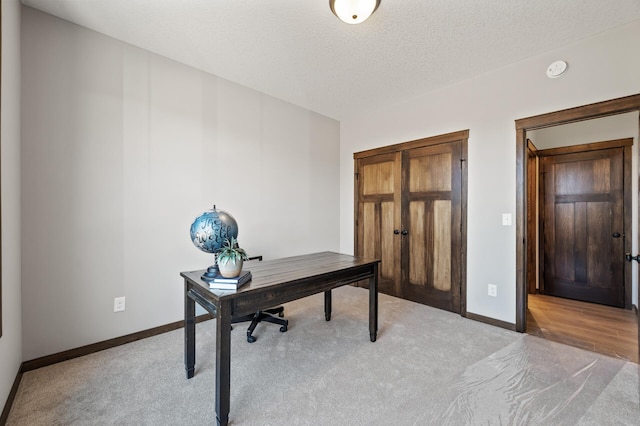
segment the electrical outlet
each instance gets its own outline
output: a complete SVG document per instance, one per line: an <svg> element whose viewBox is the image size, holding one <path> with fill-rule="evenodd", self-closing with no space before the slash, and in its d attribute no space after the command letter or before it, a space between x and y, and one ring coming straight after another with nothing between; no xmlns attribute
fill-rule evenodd
<svg viewBox="0 0 640 426"><path fill-rule="evenodd" d="M505 226L511 226L512 224L512 215L509 213L503 213L502 216L502 225Z"/></svg>
<svg viewBox="0 0 640 426"><path fill-rule="evenodd" d="M114 299L114 312L118 312L126 310L125 309L125 297L117 297L115 298Z"/></svg>
<svg viewBox="0 0 640 426"><path fill-rule="evenodd" d="M497 285L493 284L488 284L488 295L494 297L498 296L497 295Z"/></svg>

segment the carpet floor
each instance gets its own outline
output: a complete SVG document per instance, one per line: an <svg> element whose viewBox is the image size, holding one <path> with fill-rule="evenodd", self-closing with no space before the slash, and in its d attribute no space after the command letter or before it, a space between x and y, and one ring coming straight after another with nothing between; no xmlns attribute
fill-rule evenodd
<svg viewBox="0 0 640 426"><path fill-rule="evenodd" d="M288 303L284 309L290 323L288 332L280 334L278 325L260 324L254 333L258 340L251 345L245 340L246 324L236 324L232 333L230 424L235 425L602 425L637 425L640 417L640 388L638 364L473 321L452 313L381 294L379 301L379 335L375 344L368 340L368 293L364 289L347 286L334 290L332 320L324 321L322 294ZM215 369L215 323L212 319L196 325L196 369L194 378L186 380L183 355L184 331L179 330L24 373L7 425L215 425L214 395Z"/></svg>

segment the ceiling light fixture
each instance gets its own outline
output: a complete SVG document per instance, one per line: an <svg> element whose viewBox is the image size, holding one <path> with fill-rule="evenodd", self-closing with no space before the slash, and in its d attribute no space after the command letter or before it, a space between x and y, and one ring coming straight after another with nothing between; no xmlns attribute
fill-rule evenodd
<svg viewBox="0 0 640 426"><path fill-rule="evenodd" d="M349 24L358 24L369 18L379 6L381 0L329 0L330 7L333 13L342 21Z"/></svg>

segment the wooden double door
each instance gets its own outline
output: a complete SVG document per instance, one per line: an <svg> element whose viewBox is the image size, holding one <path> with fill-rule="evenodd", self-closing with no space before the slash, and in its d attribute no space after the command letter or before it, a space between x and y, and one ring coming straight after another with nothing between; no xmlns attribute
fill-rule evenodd
<svg viewBox="0 0 640 426"><path fill-rule="evenodd" d="M379 288L381 292L454 312L464 313L463 286L466 290L463 260L466 252L466 152L468 131L464 131L354 154L355 164L355 255L382 259L379 270Z"/></svg>

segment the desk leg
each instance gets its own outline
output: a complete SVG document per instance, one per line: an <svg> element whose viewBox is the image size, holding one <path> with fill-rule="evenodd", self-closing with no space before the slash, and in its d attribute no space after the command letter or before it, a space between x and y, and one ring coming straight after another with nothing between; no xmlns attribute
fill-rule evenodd
<svg viewBox="0 0 640 426"><path fill-rule="evenodd" d="M188 296L188 285L185 279L185 317L184 321L185 337L185 367L187 379L194 377L195 357L195 301Z"/></svg>
<svg viewBox="0 0 640 426"><path fill-rule="evenodd" d="M378 318L378 267L376 263L374 266L374 272L373 276L369 279L369 324L370 338L371 342L375 342L377 338Z"/></svg>
<svg viewBox="0 0 640 426"><path fill-rule="evenodd" d="M222 302L217 316L216 333L216 408L217 424L221 426L227 426L230 407L230 354L231 332L231 307L229 302Z"/></svg>
<svg viewBox="0 0 640 426"><path fill-rule="evenodd" d="M332 307L332 297L331 290L329 290L324 292L324 301L325 319L326 321L330 321L331 317Z"/></svg>

